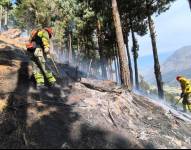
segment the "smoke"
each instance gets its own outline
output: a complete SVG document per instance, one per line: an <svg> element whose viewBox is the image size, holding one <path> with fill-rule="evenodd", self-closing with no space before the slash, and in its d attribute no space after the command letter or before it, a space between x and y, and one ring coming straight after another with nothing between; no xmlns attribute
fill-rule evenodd
<svg viewBox="0 0 191 150"><path fill-rule="evenodd" d="M116 83L121 84L120 81L119 69L116 63L117 62L116 58L112 60L111 65L108 64L107 61L103 62L99 63L101 62L98 60L93 59L89 59L77 53L73 53L76 54L72 56L72 60L70 62L68 58L69 58L68 50L63 48L62 50L59 46L54 45L53 52L55 59L58 63L65 64L69 65L69 66L74 68L78 68L79 73L81 77L85 77L94 79L103 80L110 80L116 82ZM103 65L104 62L104 66L106 66L106 76L103 76L101 65Z"/></svg>
<svg viewBox="0 0 191 150"><path fill-rule="evenodd" d="M187 121L187 122L191 123L191 113L189 112L185 113L184 111L183 113L183 109L180 105L174 106L175 104L170 103L170 102L165 99L161 99L155 95L154 94L150 94L140 91L139 91L135 89L133 89L133 92L139 95L143 96L148 97L148 100L153 103L157 105L158 106L162 107L166 112L166 115L172 114L177 117L182 119L183 120Z"/></svg>
<svg viewBox="0 0 191 150"><path fill-rule="evenodd" d="M83 56L81 56L78 54L72 57L72 61L70 63L68 59L68 54L66 49L62 50L62 49L57 47L57 48L54 49L54 53L55 59L58 63L64 64L68 64L70 66L74 68L78 68L78 71L80 75L80 77L86 77L94 79L105 80L109 80L106 77L102 76L102 72L100 63L99 62L92 59L84 59ZM179 106L173 107L173 104L168 101L167 100L158 98L158 96L154 94L148 93L142 91L138 91L135 89L133 89L133 92L139 95L141 95L147 97L149 101L161 107L165 110L167 114L170 113L188 122L191 122L191 114L184 113L182 107ZM107 72L107 75L111 81L112 80L119 84L120 78L119 72L120 73L119 67L116 64L118 58L116 58L112 61L112 65L110 66L115 73L113 74L113 78L111 80L111 76L109 77L109 69L109 65L107 64L105 64Z"/></svg>

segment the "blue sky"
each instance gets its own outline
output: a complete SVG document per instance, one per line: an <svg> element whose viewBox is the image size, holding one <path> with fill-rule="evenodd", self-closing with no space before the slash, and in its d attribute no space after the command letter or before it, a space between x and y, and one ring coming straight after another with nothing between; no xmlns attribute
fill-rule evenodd
<svg viewBox="0 0 191 150"><path fill-rule="evenodd" d="M16 1L17 0L12 0L12 3L15 3Z"/></svg>
<svg viewBox="0 0 191 150"><path fill-rule="evenodd" d="M184 46L191 45L191 13L189 5L187 0L178 0L174 3L173 3L171 8L166 12L157 17L154 17L156 33L157 33L157 45L159 54L165 53L167 52L174 51ZM151 42L149 35L144 36L146 37L138 37L140 48L139 54L141 58L141 56L152 55L152 51Z"/></svg>

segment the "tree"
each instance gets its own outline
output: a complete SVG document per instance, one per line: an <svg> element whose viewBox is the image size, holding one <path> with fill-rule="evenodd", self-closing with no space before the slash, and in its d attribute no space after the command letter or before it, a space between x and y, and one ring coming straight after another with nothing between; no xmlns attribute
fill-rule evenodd
<svg viewBox="0 0 191 150"><path fill-rule="evenodd" d="M140 76L140 86L142 91L147 93L148 95L150 91L150 88L149 84L145 81L143 76Z"/></svg>
<svg viewBox="0 0 191 150"><path fill-rule="evenodd" d="M120 67L121 73L122 83L130 89L131 89L130 77L129 70L127 62L128 62L125 51L123 35L122 31L120 18L118 9L117 2L116 0L112 0L112 8L114 24L115 27L117 40L119 52L120 63Z"/></svg>
<svg viewBox="0 0 191 150"><path fill-rule="evenodd" d="M138 42L136 38L136 34L140 36L144 36L147 32L147 25L145 19L146 18L142 11L141 11L140 7L142 3L142 1L138 0L122 0L119 6L121 15L122 21L123 30L126 35L129 35L131 31L132 39L132 44L133 42L132 51L134 63L135 81L136 90L137 89L139 89L139 77L137 59L138 61L138 55L139 47ZM131 67L130 65L129 67L130 71L131 74L132 74ZM128 39L126 42L126 45L128 45ZM131 76L131 80L133 79L132 75ZM130 61L129 65L131 64L131 62ZM129 52L127 52L128 54L129 55ZM131 58L129 56L127 57Z"/></svg>
<svg viewBox="0 0 191 150"><path fill-rule="evenodd" d="M168 2L173 0L147 0L150 4L149 11L147 5L146 0L121 0L117 2L116 0L93 0L89 1L79 0L37 0L39 1L31 0L17 0L17 5L14 11L16 18L17 25L24 29L30 29L39 25L43 27L51 25L54 29L55 35L53 40L57 50L61 50L66 58L62 58L70 61L70 63L79 62L80 68L81 69L86 72L92 70L96 73L95 77L100 78L107 79L111 74L114 61L118 60L119 55L119 63L115 63L116 65L115 69L117 75L121 73L121 79L124 85L130 88L130 80L133 85L133 74L129 49L129 39L128 39L130 32L132 35L133 47L132 49L135 67L135 75L136 87L139 88L139 76L137 63L139 46L136 36L144 36L148 30L149 15L151 17L155 13L159 14L167 10ZM156 58L157 54L155 49L154 53L155 63L159 64ZM127 51L126 53L125 49L124 41L126 43ZM107 10L112 6L112 12ZM161 70L157 66L154 70ZM152 36L153 41L157 40ZM117 71L119 67L121 71ZM162 91L162 89L158 91Z"/></svg>
<svg viewBox="0 0 191 150"><path fill-rule="evenodd" d="M148 15L148 21L150 33L153 50L154 61L154 65L155 73L157 84L158 90L158 94L160 98L164 98L164 94L163 85L162 77L160 69L160 65L158 55L156 41L156 37L154 27L154 23L150 15Z"/></svg>
<svg viewBox="0 0 191 150"><path fill-rule="evenodd" d="M8 12L12 7L11 1L9 0L1 0L0 3L0 29L1 31L3 25L5 29L7 29L8 23ZM2 22L4 19L4 23Z"/></svg>
<svg viewBox="0 0 191 150"><path fill-rule="evenodd" d="M158 55L156 40L156 36L155 32L154 23L152 19L151 15L156 12L159 14L163 12L164 12L169 9L170 5L170 3L174 1L175 0L165 0L161 1L153 0L146 0L145 3L146 13L148 21L148 24L150 32L151 41L153 50L154 64L155 74L158 90L158 94L160 98L164 98L164 93L162 77L160 69L160 65Z"/></svg>
<svg viewBox="0 0 191 150"><path fill-rule="evenodd" d="M132 41L133 45L132 49L134 61L134 65L135 75L135 81L136 89L139 90L139 79L138 76L139 78L138 67L137 61L138 57L138 53L139 47L136 37L135 36L135 34L132 26L131 30L132 36Z"/></svg>
<svg viewBox="0 0 191 150"><path fill-rule="evenodd" d="M130 75L131 84L133 87L133 72L131 60L131 57L129 49L129 35L130 34L126 33L126 39L125 37L126 41L126 45L128 60L129 67Z"/></svg>
<svg viewBox="0 0 191 150"><path fill-rule="evenodd" d="M188 0L190 7L191 10L191 0Z"/></svg>
<svg viewBox="0 0 191 150"><path fill-rule="evenodd" d="M3 8L1 4L0 7L0 32L2 29L2 22L3 12Z"/></svg>

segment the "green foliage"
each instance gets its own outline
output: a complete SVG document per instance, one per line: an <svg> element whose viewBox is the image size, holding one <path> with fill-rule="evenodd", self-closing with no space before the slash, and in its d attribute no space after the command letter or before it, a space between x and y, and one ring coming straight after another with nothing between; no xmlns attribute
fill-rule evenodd
<svg viewBox="0 0 191 150"><path fill-rule="evenodd" d="M67 47L68 36L72 34L72 44L74 55L75 57L80 50L81 59L93 59L94 62L98 62L101 56L108 59L112 59L118 54L113 50L116 44L116 37L113 22L111 4L111 0L44 0L17 0L16 6L14 8L11 13L12 19L15 19L15 24L21 28L29 30L36 27L40 27L51 26L54 28L54 41L59 45L63 45L63 47ZM170 5L174 0L117 0L119 8L122 25L123 32L125 36L129 34L132 30L136 35L143 36L148 33L147 15L160 14L165 11L169 9ZM133 48L133 53L136 58L138 58L138 53L139 47L138 42L135 37ZM0 6L3 1L9 1L7 0L1 0Z"/></svg>
<svg viewBox="0 0 191 150"><path fill-rule="evenodd" d="M11 1L12 0L1 0L0 3L1 6L9 8L12 6Z"/></svg>
<svg viewBox="0 0 191 150"><path fill-rule="evenodd" d="M101 27L101 31L103 42L107 50L103 52L106 56L110 55L111 56L115 55L111 50L115 41L115 36L111 11L111 4L110 0L102 1L104 0L94 0L90 1L78 0L37 0L17 0L17 5L12 13L15 17L16 24L21 27L30 29L36 27L43 26L53 26L56 31L56 38L62 40L63 36L66 37L68 32L72 32L74 38L81 36L88 36L88 40L92 40L89 35L93 34L95 30L97 25L97 21L99 20ZM150 6L150 13L152 14L155 12L160 13L165 11L169 8L169 4L174 0L162 0L160 1L156 0L119 0L118 3L121 16L122 20L123 29L124 33L128 33L131 29L139 35L144 36L147 32L146 13L142 13L146 11L146 1ZM2 0L0 4L10 2L10 0ZM73 24L72 28L71 28L70 24ZM108 49L110 50L108 53Z"/></svg>

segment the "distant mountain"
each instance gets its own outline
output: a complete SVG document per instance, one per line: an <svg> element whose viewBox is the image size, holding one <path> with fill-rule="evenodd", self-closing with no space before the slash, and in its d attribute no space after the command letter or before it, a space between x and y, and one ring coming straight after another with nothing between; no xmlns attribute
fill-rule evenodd
<svg viewBox="0 0 191 150"><path fill-rule="evenodd" d="M138 66L141 74L143 75L149 71L154 67L154 64L153 55L146 55L148 56L143 56L138 58ZM167 52L165 53L160 53L159 55L160 63L164 63L168 57L172 55L174 53L172 52Z"/></svg>
<svg viewBox="0 0 191 150"><path fill-rule="evenodd" d="M167 58L165 62L161 65L161 70L164 83L170 85L177 85L176 78L177 75L182 75L191 78L191 46L185 46L175 51L172 55ZM146 80L150 82L150 83L154 83L155 81L155 79L154 74L151 74L151 69L144 75Z"/></svg>
<svg viewBox="0 0 191 150"><path fill-rule="evenodd" d="M191 46L186 46L184 47L179 49L175 51L175 53L169 57L161 67L161 71L163 76L163 81L167 83L168 84L172 84L172 85L176 84L176 80L175 79L177 75L183 75L187 77L191 78Z"/></svg>

